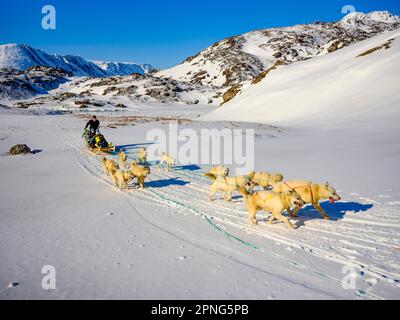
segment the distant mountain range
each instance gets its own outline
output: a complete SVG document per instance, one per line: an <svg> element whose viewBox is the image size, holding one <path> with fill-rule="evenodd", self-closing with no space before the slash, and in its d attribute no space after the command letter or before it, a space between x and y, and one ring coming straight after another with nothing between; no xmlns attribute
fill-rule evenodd
<svg viewBox="0 0 400 320"><path fill-rule="evenodd" d="M249 88L262 82L281 69L323 56L336 56L331 54L353 44L400 28L400 18L386 11L377 11L366 14L357 12L349 14L338 22L319 22L288 27L258 30L227 38L217 42L172 68L156 72L151 65L111 62L88 61L78 56L66 55L52 55L25 45L9 44L0 46L0 99L24 99L40 94L51 93L46 97L39 97L29 105L55 100L66 104L65 108L81 106L76 99L91 97L94 103L98 100L114 102L120 100L126 103L180 103L219 104L237 100ZM61 90L49 91L69 80L71 75L89 77L90 79L78 78L62 86ZM264 103L261 97L257 102Z"/></svg>
<svg viewBox="0 0 400 320"><path fill-rule="evenodd" d="M114 62L97 62L88 61L79 56L50 54L38 49L36 49L24 44L5 44L0 46L0 68L8 68L20 70L26 70L33 66L44 66L54 68L60 68L77 76L102 77L106 77L119 75L122 76L129 75L133 73L137 73L144 74L154 69L151 65L147 64L124 63Z"/></svg>
<svg viewBox="0 0 400 320"><path fill-rule="evenodd" d="M154 70L153 66L149 64L138 64L126 62L111 62L95 61L91 61L94 63L107 73L108 76L119 76L130 75L134 73L143 74L150 72Z"/></svg>

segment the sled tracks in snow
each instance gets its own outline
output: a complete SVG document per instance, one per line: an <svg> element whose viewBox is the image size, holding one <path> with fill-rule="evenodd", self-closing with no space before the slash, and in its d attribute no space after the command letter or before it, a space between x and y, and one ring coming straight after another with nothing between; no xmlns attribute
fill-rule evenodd
<svg viewBox="0 0 400 320"><path fill-rule="evenodd" d="M264 220L260 221L258 226L252 227L248 225L247 213L242 197L236 194L233 199L232 203L227 203L220 198L212 202L208 201L208 195L210 180L198 170L183 166L169 172L155 165L151 165L151 173L144 190L133 188L129 192L123 191L129 199L132 207L138 201L148 204L169 208L183 215L194 215L205 220L212 228L249 249L258 251L273 257L285 263L327 279L340 285L342 280L320 271L316 268L297 261L279 253L265 250L261 246L251 241L256 238L265 238L276 243L301 250L311 255L343 265L354 267L362 277L370 277L386 283L391 286L399 287L400 273L379 266L370 256L378 256L378 261L385 259L400 248L397 244L390 241L392 230L379 230L371 235L374 231L370 229L365 229L365 225L356 219L345 221L326 221L322 219L316 219L304 222L302 226L294 231L287 230L284 224L278 223L270 227ZM70 147L77 162L87 174L117 190L111 178L105 175L100 158L86 151L78 135L74 136L66 130L61 130L54 137ZM381 297L372 293L372 288L364 290L355 289L354 293L358 296L373 299L380 299ZM360 261L363 256L358 257L357 252L360 248L366 252L372 252L369 256L370 261ZM128 153L128 158L133 161L133 154ZM258 217L264 217L261 211Z"/></svg>

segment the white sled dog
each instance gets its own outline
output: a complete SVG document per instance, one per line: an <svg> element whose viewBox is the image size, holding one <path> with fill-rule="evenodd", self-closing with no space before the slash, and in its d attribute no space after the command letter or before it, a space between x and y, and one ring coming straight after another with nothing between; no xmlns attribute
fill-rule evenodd
<svg viewBox="0 0 400 320"><path fill-rule="evenodd" d="M138 160L139 165L140 164L146 164L147 162L147 152L146 148L142 147L138 150L137 154Z"/></svg>
<svg viewBox="0 0 400 320"><path fill-rule="evenodd" d="M102 157L101 160L103 164L105 171L106 174L109 175L113 175L114 172L118 169L118 165L117 164L114 160L108 159L106 157Z"/></svg>
<svg viewBox="0 0 400 320"><path fill-rule="evenodd" d="M124 168L126 167L127 156L121 148L118 153L119 161L121 167Z"/></svg>
<svg viewBox="0 0 400 320"><path fill-rule="evenodd" d="M256 172L252 171L249 173L249 177L251 181L251 189L252 189L257 185L261 186L265 190L269 188L273 184L283 181L283 174L279 173L272 174L268 172Z"/></svg>
<svg viewBox="0 0 400 320"><path fill-rule="evenodd" d="M161 158L160 163L158 164L163 165L165 162L167 170L168 171L170 171L173 165L177 164L176 163L175 159L171 156L163 152Z"/></svg>
<svg viewBox="0 0 400 320"><path fill-rule="evenodd" d="M240 176L229 177L227 176L229 172L228 168L222 166L218 166L212 168L210 172L203 174L214 181L212 182L210 187L209 198L210 202L211 201L215 200L215 196L218 191L222 191L225 201L232 201L232 193L235 191L239 191L240 188L244 188L250 184L249 177L244 175Z"/></svg>
<svg viewBox="0 0 400 320"><path fill-rule="evenodd" d="M124 185L126 189L128 192L129 190L129 183L132 179L133 178L133 174L130 171L118 169L119 170L114 171L112 175L114 180L115 185L121 189L122 191L123 187Z"/></svg>
<svg viewBox="0 0 400 320"><path fill-rule="evenodd" d="M335 189L328 182L321 184L317 184L310 181L304 181L299 180L295 181L287 181L279 182L273 185L273 191L279 192L286 191L292 189L296 190L301 197L305 202L313 205L315 209L317 209L324 218L324 219L329 220L330 218L319 204L319 200L329 199L332 204L336 201L342 200L341 198L337 193ZM296 217L298 212L300 208L297 207L292 211L290 213L292 217Z"/></svg>
<svg viewBox="0 0 400 320"><path fill-rule="evenodd" d="M130 169L133 178L137 177L137 182L142 189L144 188L144 186L145 178L150 174L150 170L149 166L145 165L145 166L137 164L135 161L132 161L131 166L130 164Z"/></svg>
<svg viewBox="0 0 400 320"><path fill-rule="evenodd" d="M256 192L252 194L248 193L245 188L241 188L240 191L244 196L246 200L246 207L247 205L249 223L253 225L257 224L256 214L258 210L263 210L267 212L271 212L271 216L269 220L269 224L272 224L274 219L277 219L285 223L289 229L294 229L294 227L290 222L288 218L282 215L282 212L288 208L295 206L297 208L301 208L305 203L300 196L295 190L291 190L283 192L266 191L266 190Z"/></svg>

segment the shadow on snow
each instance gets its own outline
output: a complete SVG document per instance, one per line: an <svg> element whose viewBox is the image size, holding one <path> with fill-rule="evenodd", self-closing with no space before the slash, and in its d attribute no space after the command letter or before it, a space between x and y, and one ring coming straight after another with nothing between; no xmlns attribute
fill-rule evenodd
<svg viewBox="0 0 400 320"><path fill-rule="evenodd" d="M331 221L337 221L344 218L345 214L349 212L356 212L354 213L364 212L372 208L374 204L364 204L356 202L337 202L331 205L329 201L319 203L329 217ZM323 219L322 215L312 206L310 205L298 211L298 218L293 218L298 220L297 226L303 226L306 221L316 219Z"/></svg>
<svg viewBox="0 0 400 320"><path fill-rule="evenodd" d="M132 144L120 145L116 146L116 152L117 152L122 149L123 151L127 151L135 149L137 149L143 146L155 144L153 143L138 143L136 144Z"/></svg>
<svg viewBox="0 0 400 320"><path fill-rule="evenodd" d="M178 178L171 178L167 179L163 179L152 181L147 182L144 184L148 187L155 188L160 188L167 187L173 185L183 186L190 183L190 182L182 180L181 180Z"/></svg>

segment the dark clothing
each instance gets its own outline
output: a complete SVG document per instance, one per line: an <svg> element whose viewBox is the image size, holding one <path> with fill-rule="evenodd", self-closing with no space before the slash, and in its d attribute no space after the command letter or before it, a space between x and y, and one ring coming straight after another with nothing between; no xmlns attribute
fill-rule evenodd
<svg viewBox="0 0 400 320"><path fill-rule="evenodd" d="M95 119L97 120L90 119L87 123L85 127L85 131L89 126L89 130L88 143L91 147L94 147L95 143L95 136L98 128L100 124L99 120Z"/></svg>
<svg viewBox="0 0 400 320"><path fill-rule="evenodd" d="M89 125L89 129L92 130L92 128L95 132L97 130L100 124L99 120L96 119L94 122L92 119L88 121L85 127L85 130Z"/></svg>
<svg viewBox="0 0 400 320"><path fill-rule="evenodd" d="M88 144L92 147L94 147L95 143L95 135L90 135L88 139Z"/></svg>

